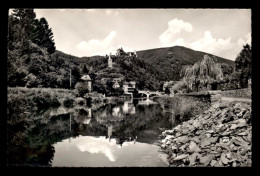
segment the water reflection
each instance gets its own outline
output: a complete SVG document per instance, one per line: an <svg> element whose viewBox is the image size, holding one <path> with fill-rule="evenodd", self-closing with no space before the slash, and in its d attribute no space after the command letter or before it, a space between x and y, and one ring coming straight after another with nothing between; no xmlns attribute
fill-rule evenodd
<svg viewBox="0 0 260 176"><path fill-rule="evenodd" d="M102 136L98 137L88 136L80 136L72 140L70 144L66 139L53 145L56 150L55 155L53 161L53 166L86 166L90 167L105 166L152 166L167 166L166 158L158 152L159 146L142 143L125 142L122 146L117 145L115 139L111 139L111 143L107 141L109 140Z"/></svg>
<svg viewBox="0 0 260 176"><path fill-rule="evenodd" d="M152 155L150 165L160 165L158 159L158 150L153 143L157 140L157 136L162 132L158 129L164 127L169 128L169 120L162 115L162 110L159 105L151 101L141 100L135 100L133 101L127 101L122 104L108 104L96 111L92 111L91 107L87 107L68 109L64 110L58 109L55 110L51 109L40 114L36 113L27 114L23 121L16 123L8 123L8 165L51 166L59 166L67 162L68 166L73 165L73 158L64 158L66 155L65 150L70 157L76 152L79 158L81 158L79 152L94 154L86 158L82 158L78 165L83 166L120 166L120 162L131 166L131 164L136 163L137 158L136 151L143 151L139 155L145 158ZM100 155L104 156L111 162L115 163L115 165L103 162ZM147 150L153 149L154 154L145 152L145 148ZM130 151L133 153L124 153ZM124 149L126 147L129 149Z"/></svg>
<svg viewBox="0 0 260 176"><path fill-rule="evenodd" d="M125 101L123 107L123 111L125 114L129 114L127 113L131 114L135 114L136 112L135 111L135 107L133 103L133 101Z"/></svg>

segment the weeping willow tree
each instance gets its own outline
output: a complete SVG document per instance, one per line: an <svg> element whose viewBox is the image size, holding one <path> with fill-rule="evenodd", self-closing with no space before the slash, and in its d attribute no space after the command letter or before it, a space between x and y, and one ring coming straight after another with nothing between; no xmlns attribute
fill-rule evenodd
<svg viewBox="0 0 260 176"><path fill-rule="evenodd" d="M221 67L218 63L215 63L213 59L207 55L205 55L203 59L192 66L187 66L182 72L183 79L186 84L188 89L190 90L194 90L195 87L197 92L198 90L198 89L200 86L208 88L208 84L209 85L220 82L222 79L223 81L223 73Z"/></svg>

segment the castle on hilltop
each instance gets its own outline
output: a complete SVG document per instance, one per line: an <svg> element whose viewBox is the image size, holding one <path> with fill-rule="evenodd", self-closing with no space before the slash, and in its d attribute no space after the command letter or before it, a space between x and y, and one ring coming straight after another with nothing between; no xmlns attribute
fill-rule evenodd
<svg viewBox="0 0 260 176"><path fill-rule="evenodd" d="M128 59L130 58L128 57L134 57L132 56L137 57L137 53L134 49L134 52L124 52L123 48L122 47L118 49L116 55L112 55L116 57L124 56L129 58ZM109 56L106 55L107 58L108 56L108 68L112 68L113 66L113 60L111 58L111 54L110 52Z"/></svg>

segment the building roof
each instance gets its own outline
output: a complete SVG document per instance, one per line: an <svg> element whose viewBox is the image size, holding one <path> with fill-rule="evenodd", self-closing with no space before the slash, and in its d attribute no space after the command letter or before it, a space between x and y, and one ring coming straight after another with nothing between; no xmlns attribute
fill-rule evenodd
<svg viewBox="0 0 260 176"><path fill-rule="evenodd" d="M88 76L90 75L84 75L80 78L83 80L88 81L92 79Z"/></svg>

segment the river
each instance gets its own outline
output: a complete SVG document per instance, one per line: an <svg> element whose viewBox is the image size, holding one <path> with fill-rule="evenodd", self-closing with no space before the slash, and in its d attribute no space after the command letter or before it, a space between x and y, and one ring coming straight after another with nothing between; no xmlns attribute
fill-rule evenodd
<svg viewBox="0 0 260 176"><path fill-rule="evenodd" d="M167 167L168 165L166 154L162 153L157 143L158 137L164 129L170 128L173 124L169 123L169 120L163 115L161 106L152 100L130 100L123 103L115 104L108 104L95 111L93 111L91 106L82 108L76 108L68 110L61 110L59 111L51 109L44 112L34 113L28 115L17 123L8 123L8 165L29 166L66 167L162 167Z"/></svg>

